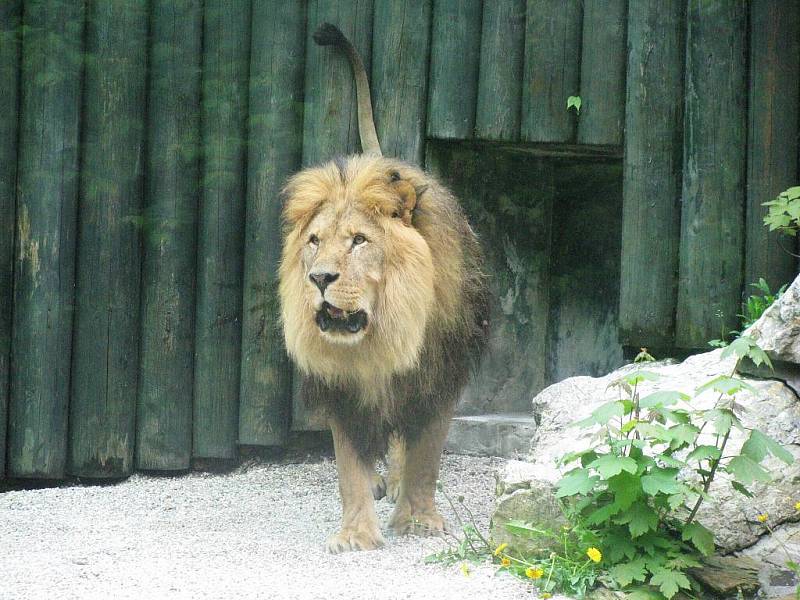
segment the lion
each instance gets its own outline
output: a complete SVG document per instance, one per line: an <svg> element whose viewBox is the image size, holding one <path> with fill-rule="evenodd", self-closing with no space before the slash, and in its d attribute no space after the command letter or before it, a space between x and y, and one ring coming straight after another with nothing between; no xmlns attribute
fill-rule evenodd
<svg viewBox="0 0 800 600"><path fill-rule="evenodd" d="M283 192L283 242L279 273L279 296L286 349L303 376L301 394L310 409L325 416L332 433L343 513L341 529L327 540L329 553L376 549L384 544L373 502L385 494L396 503L388 525L395 534L441 534L446 526L434 503L442 449L457 400L487 342L488 294L480 245L455 197L433 177L414 165L382 156L373 120L367 78L361 59L347 38L335 27L325 23L313 36L318 44L336 46L348 55L356 80L362 154L339 158L298 172L290 178ZM374 464L388 452L388 474L385 480L377 474Z"/></svg>

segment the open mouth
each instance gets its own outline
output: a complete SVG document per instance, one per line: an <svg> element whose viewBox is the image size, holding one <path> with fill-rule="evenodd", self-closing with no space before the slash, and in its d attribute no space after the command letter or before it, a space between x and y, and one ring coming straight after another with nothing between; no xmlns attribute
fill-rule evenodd
<svg viewBox="0 0 800 600"><path fill-rule="evenodd" d="M322 306L316 315L315 320L320 330L324 332L330 331L348 333L354 334L366 328L368 320L367 315L362 309L355 312L349 313L332 305L327 302L323 302Z"/></svg>

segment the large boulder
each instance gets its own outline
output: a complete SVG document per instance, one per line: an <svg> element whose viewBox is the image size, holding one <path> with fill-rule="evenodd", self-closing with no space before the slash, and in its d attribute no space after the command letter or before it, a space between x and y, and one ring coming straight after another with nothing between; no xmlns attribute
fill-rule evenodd
<svg viewBox="0 0 800 600"><path fill-rule="evenodd" d="M760 319L747 330L746 334L756 340L761 348L774 360L800 364L800 274L778 300L766 310Z"/></svg>
<svg viewBox="0 0 800 600"><path fill-rule="evenodd" d="M562 477L555 461L568 452L597 445L593 431L572 426L574 422L589 416L599 405L619 398L619 390L611 384L636 367L628 365L603 377L573 377L548 387L533 399L533 411L538 424L532 440L529 460L525 463L511 462L499 477L498 521L513 518L542 522L550 518L549 501L542 501L542 490ZM748 498L733 490L728 476L720 472L710 491L710 499L704 502L697 519L716 534L716 543L724 553L754 545L766 530L755 518L766 511L770 516L770 522L776 525L798 516L794 505L800 498L800 462L790 466L773 461L767 463L776 477L771 484L751 486L754 498ZM796 457L800 457L800 402L794 392L779 380L747 379L754 391L737 394L737 402L742 408L741 418L745 427L759 429L785 445ZM658 381L641 383L640 395L661 390L675 390L694 396L697 388L716 376L731 373L735 365L734 358L721 359L721 349L691 357L681 363L660 362L647 365L646 369L660 375ZM707 390L691 401L696 408L711 408L718 398L715 393ZM734 429L726 453L739 451L747 434ZM526 514L512 512L510 504L519 507L543 507L540 515L533 508ZM521 481L527 477L533 481L527 490ZM529 503L518 497L526 494L531 496Z"/></svg>

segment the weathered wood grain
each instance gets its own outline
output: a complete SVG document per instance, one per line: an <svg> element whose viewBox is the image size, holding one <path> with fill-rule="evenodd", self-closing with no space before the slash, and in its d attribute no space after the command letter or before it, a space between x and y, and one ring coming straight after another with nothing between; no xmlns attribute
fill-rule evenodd
<svg viewBox="0 0 800 600"><path fill-rule="evenodd" d="M582 144L617 145L622 143L625 109L626 40L627 0L584 0L583 29L582 38L580 92L582 104L578 120L577 142Z"/></svg>
<svg viewBox="0 0 800 600"><path fill-rule="evenodd" d="M67 455L67 420L73 320L79 128L83 63L84 2L68 0L32 0L25 3L22 57L15 256L11 383L9 411L7 461L9 474L14 477L56 478L64 476Z"/></svg>
<svg viewBox="0 0 800 600"><path fill-rule="evenodd" d="M684 35L685 12L683 0L638 0L629 4L628 23L628 55L623 177L623 208L620 305L620 340L627 345L669 348L673 346L680 233L680 201L682 174Z"/></svg>
<svg viewBox="0 0 800 600"><path fill-rule="evenodd" d="M421 0L417 2L397 2L393 0L375 0L372 58L372 78L373 104L377 133L384 154L419 164L423 162L428 80L432 0Z"/></svg>
<svg viewBox="0 0 800 600"><path fill-rule="evenodd" d="M139 389L136 428L136 465L138 469L179 470L189 468L191 457L196 253L200 134L202 4L201 0L154 0L151 4L147 144L148 151L144 221L143 225L142 316Z"/></svg>
<svg viewBox="0 0 800 600"><path fill-rule="evenodd" d="M515 141L519 139L521 111L522 81L522 72L524 61L524 44L526 7L525 0L497 0L484 3L480 52L480 62L475 132L476 137L494 140Z"/></svg>
<svg viewBox="0 0 800 600"><path fill-rule="evenodd" d="M687 12L686 99L679 283L676 324L676 344L683 348L705 348L709 340L737 328L743 279L744 208L745 202L747 75L746 47L747 3L743 0L689 0Z"/></svg>
<svg viewBox="0 0 800 600"><path fill-rule="evenodd" d="M579 95L580 73L582 10L582 0L528 0L526 15L525 54L523 83L521 137L523 141L536 142L570 142L574 140L576 118L574 109L567 109L568 96Z"/></svg>
<svg viewBox="0 0 800 600"><path fill-rule="evenodd" d="M280 214L281 208L280 191L287 177L300 166L302 155L303 95L305 43L305 5L297 1L276 12L269 2L253 2L249 100L249 131L242 337L241 374L239 413L239 443L250 445L277 446L286 442L291 408L291 369L284 348L277 294L277 271L281 245Z"/></svg>
<svg viewBox="0 0 800 600"><path fill-rule="evenodd" d="M429 137L445 139L468 139L473 137L477 99L482 14L483 4L482 0L437 0L433 6L427 133Z"/></svg>
<svg viewBox="0 0 800 600"><path fill-rule="evenodd" d="M0 146L0 480L5 476L5 459L10 362L13 287L13 258L14 220L16 201L16 187L18 116L19 59L21 24L21 0L10 0L0 4L0 87L4 92L0 97L0 139L5 140Z"/></svg>
<svg viewBox="0 0 800 600"><path fill-rule="evenodd" d="M195 352L193 430L193 458L233 459L237 456L238 412L240 376L243 258L245 202L245 174L251 5L250 0L205 0L204 13L202 105L203 170L198 233L197 291L197 309L195 323Z"/></svg>
<svg viewBox="0 0 800 600"><path fill-rule="evenodd" d="M753 0L750 4L750 64L748 101L747 184L745 268L745 284L756 282L763 277L773 290L791 281L797 271L795 258L779 246L778 234L769 232L762 221L767 209L761 204L772 199L787 188L797 184L798 145L797 145L800 67L800 5L796 2L779 2L772 0ZM794 252L794 241L784 237L781 242L789 251Z"/></svg>
<svg viewBox="0 0 800 600"><path fill-rule="evenodd" d="M144 0L90 1L87 11L86 64L81 159L75 326L73 336L74 349L71 380L69 473L81 477L122 477L131 474L134 454L134 425L138 377L141 197L143 190L143 164L148 18L148 3Z"/></svg>

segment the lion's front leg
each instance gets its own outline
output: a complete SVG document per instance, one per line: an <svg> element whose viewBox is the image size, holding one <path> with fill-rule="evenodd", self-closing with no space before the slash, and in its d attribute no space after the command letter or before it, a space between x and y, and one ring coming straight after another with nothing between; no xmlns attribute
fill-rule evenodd
<svg viewBox="0 0 800 600"><path fill-rule="evenodd" d="M412 442L406 441L405 462L396 506L388 524L396 534L438 535L445 531L445 522L436 509L434 499L442 451L449 427L452 410L444 412L433 419L422 432L418 439Z"/></svg>
<svg viewBox="0 0 800 600"><path fill-rule="evenodd" d="M371 550L382 546L385 542L379 530L377 516L375 512L371 486L373 467L365 463L341 428L332 420L331 425L340 493L343 507L343 516L341 530L329 538L327 544L328 551L333 554L356 550Z"/></svg>

